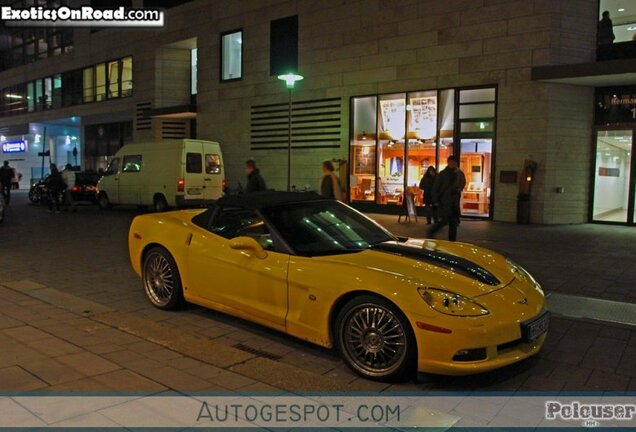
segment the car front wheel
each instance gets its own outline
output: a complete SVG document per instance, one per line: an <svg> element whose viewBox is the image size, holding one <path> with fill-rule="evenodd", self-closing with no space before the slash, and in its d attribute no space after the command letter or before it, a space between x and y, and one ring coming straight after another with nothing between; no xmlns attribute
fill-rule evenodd
<svg viewBox="0 0 636 432"><path fill-rule="evenodd" d="M142 269L142 279L146 295L152 304L159 309L168 310L176 309L181 306L184 300L180 276L176 263L168 251L161 247L154 247L147 252L144 257Z"/></svg>
<svg viewBox="0 0 636 432"><path fill-rule="evenodd" d="M415 340L409 323L401 311L389 302L379 297L367 295L361 295L347 302L341 309L336 319L335 328L336 344L345 362L353 371L366 378L381 381L392 381L404 379L408 374L414 372L416 356L416 349Z"/></svg>

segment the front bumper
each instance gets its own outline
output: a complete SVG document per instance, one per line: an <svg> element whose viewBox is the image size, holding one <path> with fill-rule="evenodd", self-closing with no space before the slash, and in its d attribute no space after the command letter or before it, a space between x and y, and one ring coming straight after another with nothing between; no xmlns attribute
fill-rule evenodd
<svg viewBox="0 0 636 432"><path fill-rule="evenodd" d="M418 328L417 321L431 323L430 317L411 316L412 324L415 333L418 349L418 372L448 375L465 375L485 372L496 369L521 361L538 353L544 344L547 334L545 333L532 342L524 342L521 327L520 321L511 320L504 322L498 321L492 317L484 318L469 318L443 317L433 322L435 326L450 329L452 333L442 333ZM461 360L457 353L468 353Z"/></svg>

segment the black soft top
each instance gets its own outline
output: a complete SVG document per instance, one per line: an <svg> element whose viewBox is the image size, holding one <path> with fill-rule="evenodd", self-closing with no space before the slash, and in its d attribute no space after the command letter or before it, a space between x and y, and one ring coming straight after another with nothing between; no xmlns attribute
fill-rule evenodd
<svg viewBox="0 0 636 432"><path fill-rule="evenodd" d="M236 195L227 195L220 198L216 201L216 207L235 207L256 210L283 205L306 202L326 200L327 199L314 192L297 192L275 191L265 191Z"/></svg>

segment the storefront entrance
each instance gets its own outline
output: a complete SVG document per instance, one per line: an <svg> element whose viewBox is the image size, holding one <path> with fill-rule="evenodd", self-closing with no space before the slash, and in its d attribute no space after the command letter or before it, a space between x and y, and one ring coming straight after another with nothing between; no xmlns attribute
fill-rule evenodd
<svg viewBox="0 0 636 432"><path fill-rule="evenodd" d="M488 218L491 214L491 201L496 108L496 87L474 88L433 90L357 97L351 99L351 131L350 152L349 199L351 203L366 210L377 211L398 212L407 194L413 194L415 205L422 208L430 199L425 190L420 189L420 182L427 171L439 172L445 168L448 155L459 155L460 167L466 177L466 186L462 193L461 204L462 215Z"/></svg>
<svg viewBox="0 0 636 432"><path fill-rule="evenodd" d="M624 129L620 130L596 130L595 151L596 159L594 169L594 196L592 208L592 220L598 222L627 223L631 224L636 223L636 216L634 212L635 191L634 184L634 160L633 156L635 129Z"/></svg>
<svg viewBox="0 0 636 432"><path fill-rule="evenodd" d="M605 223L627 224L632 225L636 224L635 206L636 196L636 158L632 155L636 145L636 86L596 88L595 118L594 153L595 159L592 176L592 196L590 208L590 221Z"/></svg>

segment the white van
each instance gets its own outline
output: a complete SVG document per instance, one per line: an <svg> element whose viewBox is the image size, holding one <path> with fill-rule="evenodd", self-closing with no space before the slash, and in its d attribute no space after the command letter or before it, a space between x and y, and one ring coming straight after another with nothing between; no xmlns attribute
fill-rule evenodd
<svg viewBox="0 0 636 432"><path fill-rule="evenodd" d="M223 162L220 144L216 142L185 139L183 140L164 140L152 142L127 144L120 149L111 161L106 172L98 184L98 202L101 208L105 209L115 205L136 205L142 207L150 206L156 211L164 211L171 207L180 207L207 204L217 199L222 195L225 184Z"/></svg>

